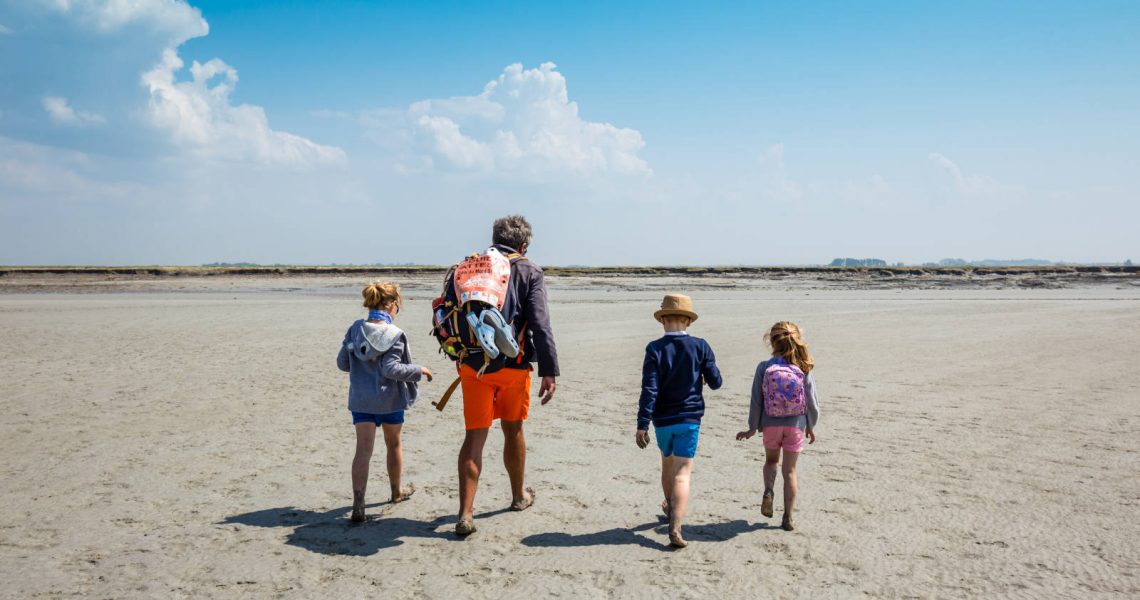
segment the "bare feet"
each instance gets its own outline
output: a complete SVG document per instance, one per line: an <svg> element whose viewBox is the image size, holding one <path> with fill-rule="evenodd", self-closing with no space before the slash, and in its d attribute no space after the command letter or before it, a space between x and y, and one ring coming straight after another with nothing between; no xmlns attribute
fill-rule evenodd
<svg viewBox="0 0 1140 600"><path fill-rule="evenodd" d="M785 513L782 522L781 526L783 530L788 531L792 531L795 529L795 525L794 518L789 514Z"/></svg>
<svg viewBox="0 0 1140 600"><path fill-rule="evenodd" d="M765 517L772 517L774 513L773 508L774 492L771 490L766 490L763 495L761 510L761 514Z"/></svg>
<svg viewBox="0 0 1140 600"><path fill-rule="evenodd" d="M671 546L678 549L687 547L687 543L682 537L679 529L675 531L670 531L669 535L670 541Z"/></svg>
<svg viewBox="0 0 1140 600"><path fill-rule="evenodd" d="M401 487L398 492L393 493L391 500L393 504L402 502L407 500L415 493L416 489L414 484L410 483Z"/></svg>
<svg viewBox="0 0 1140 600"><path fill-rule="evenodd" d="M521 511L525 510L533 505L536 495L534 490L531 486L524 489L525 496L521 498L517 498L512 501L510 508L513 511Z"/></svg>
<svg viewBox="0 0 1140 600"><path fill-rule="evenodd" d="M365 522L366 518L365 511L365 499L363 491L354 491L353 496L354 496L352 512L350 519L351 522L356 523L360 523Z"/></svg>
<svg viewBox="0 0 1140 600"><path fill-rule="evenodd" d="M663 500L661 505L661 509L666 519L671 519L671 508L670 504L668 500Z"/></svg>
<svg viewBox="0 0 1140 600"><path fill-rule="evenodd" d="M456 535L463 537L476 532L476 528L472 517L461 517L456 524L455 531Z"/></svg>

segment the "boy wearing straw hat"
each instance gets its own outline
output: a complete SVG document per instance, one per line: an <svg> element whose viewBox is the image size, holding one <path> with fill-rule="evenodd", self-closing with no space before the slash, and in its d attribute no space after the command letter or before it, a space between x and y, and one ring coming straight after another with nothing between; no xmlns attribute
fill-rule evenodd
<svg viewBox="0 0 1140 600"><path fill-rule="evenodd" d="M662 457L661 483L665 499L661 507L669 521L670 544L679 549L687 545L681 534L681 524L688 502L692 466L697 447L701 417L704 413L703 385L707 383L712 390L718 389L723 383L712 349L704 339L688 335L687 327L699 317L693 310L691 297L679 294L667 294L654 316L663 326L665 335L647 345L643 368L643 375L635 439L637 446L644 449L649 443L649 423L653 423Z"/></svg>

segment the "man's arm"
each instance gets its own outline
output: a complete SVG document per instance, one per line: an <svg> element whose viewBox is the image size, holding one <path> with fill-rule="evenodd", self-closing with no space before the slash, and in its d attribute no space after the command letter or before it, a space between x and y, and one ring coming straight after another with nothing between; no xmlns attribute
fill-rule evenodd
<svg viewBox="0 0 1140 600"><path fill-rule="evenodd" d="M531 333L531 339L537 357L538 367L538 375L542 378L559 376L559 371L556 347L550 322L547 293L544 278L542 271L536 268L530 278L527 295L523 304L522 314Z"/></svg>

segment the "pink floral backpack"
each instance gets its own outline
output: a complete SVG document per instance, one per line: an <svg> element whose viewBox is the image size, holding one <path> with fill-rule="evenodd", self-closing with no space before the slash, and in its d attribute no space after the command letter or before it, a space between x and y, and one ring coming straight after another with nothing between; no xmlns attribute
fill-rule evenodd
<svg viewBox="0 0 1140 600"><path fill-rule="evenodd" d="M805 388L804 390L805 376L801 369L781 359L777 359L768 366L763 375L762 386L765 413L771 417L783 417L804 415L806 411Z"/></svg>

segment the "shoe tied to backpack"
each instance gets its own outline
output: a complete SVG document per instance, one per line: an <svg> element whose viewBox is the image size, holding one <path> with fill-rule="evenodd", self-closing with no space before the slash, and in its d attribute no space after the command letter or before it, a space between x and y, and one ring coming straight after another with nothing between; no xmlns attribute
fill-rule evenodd
<svg viewBox="0 0 1140 600"><path fill-rule="evenodd" d="M494 333L494 341L499 352L510 358L516 358L520 351L518 342L515 338L513 327L506 320L499 310L495 308L487 308L480 315L481 324L491 327Z"/></svg>
<svg viewBox="0 0 1140 600"><path fill-rule="evenodd" d="M500 352L495 342L495 329L491 326L484 323L482 315L487 311L478 312L471 310L465 316L470 329L477 342L488 358L492 360L498 357Z"/></svg>
<svg viewBox="0 0 1140 600"><path fill-rule="evenodd" d="M499 310L491 306L480 311L470 310L465 317L469 326L481 348L492 361L501 354L511 358L517 357L520 351L518 343L514 335L513 328L505 319Z"/></svg>

